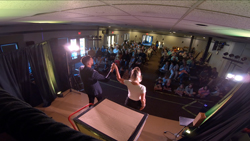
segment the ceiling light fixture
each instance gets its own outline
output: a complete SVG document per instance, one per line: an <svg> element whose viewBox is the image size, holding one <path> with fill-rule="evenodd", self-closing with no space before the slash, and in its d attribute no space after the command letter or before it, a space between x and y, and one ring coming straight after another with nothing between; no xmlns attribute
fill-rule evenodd
<svg viewBox="0 0 250 141"><path fill-rule="evenodd" d="M207 26L209 25L201 24L195 24L198 26Z"/></svg>

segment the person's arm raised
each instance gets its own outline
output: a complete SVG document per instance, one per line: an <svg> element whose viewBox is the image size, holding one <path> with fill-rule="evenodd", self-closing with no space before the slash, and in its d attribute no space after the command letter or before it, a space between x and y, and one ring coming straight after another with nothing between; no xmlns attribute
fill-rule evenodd
<svg viewBox="0 0 250 141"><path fill-rule="evenodd" d="M116 72L116 77L118 81L122 84L124 84L124 79L121 78L118 68L114 63L113 66L114 64L114 68Z"/></svg>

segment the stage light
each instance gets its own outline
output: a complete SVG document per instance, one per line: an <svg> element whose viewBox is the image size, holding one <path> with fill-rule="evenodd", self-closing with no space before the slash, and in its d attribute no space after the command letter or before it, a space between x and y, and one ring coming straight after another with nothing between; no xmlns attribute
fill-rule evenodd
<svg viewBox="0 0 250 141"><path fill-rule="evenodd" d="M236 80L234 81L242 81L243 80L243 76L239 75L236 75L234 79Z"/></svg>
<svg viewBox="0 0 250 141"><path fill-rule="evenodd" d="M61 91L60 91L58 92L57 93L58 98L59 97L63 97L63 95Z"/></svg>
<svg viewBox="0 0 250 141"><path fill-rule="evenodd" d="M230 73L228 73L226 77L226 79L230 79L235 77L235 75Z"/></svg>
<svg viewBox="0 0 250 141"><path fill-rule="evenodd" d="M188 134L192 133L191 132L188 128L185 132Z"/></svg>
<svg viewBox="0 0 250 141"><path fill-rule="evenodd" d="M75 45L71 45L69 46L68 47L69 51L78 51L80 49L79 46Z"/></svg>

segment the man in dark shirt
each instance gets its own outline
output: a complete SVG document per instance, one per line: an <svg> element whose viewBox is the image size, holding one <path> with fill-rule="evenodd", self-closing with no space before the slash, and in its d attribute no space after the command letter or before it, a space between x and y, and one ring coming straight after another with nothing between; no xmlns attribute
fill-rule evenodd
<svg viewBox="0 0 250 141"><path fill-rule="evenodd" d="M81 61L82 62L84 66L80 67L80 74L82 82L83 82L85 91L88 95L89 99L89 103L94 103L94 98L98 98L97 99L99 102L102 98L102 89L98 81L108 82L110 79L100 74L95 70L90 67L93 65L93 60L91 56L86 56L82 58Z"/></svg>

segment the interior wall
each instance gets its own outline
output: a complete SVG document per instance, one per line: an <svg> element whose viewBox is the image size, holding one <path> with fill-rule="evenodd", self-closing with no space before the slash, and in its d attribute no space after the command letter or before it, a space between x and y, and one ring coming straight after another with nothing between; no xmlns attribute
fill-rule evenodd
<svg viewBox="0 0 250 141"><path fill-rule="evenodd" d="M235 42L230 41L226 40L216 39L216 38L212 40L221 41L225 41L227 44L225 47L218 51L216 50L212 50L212 49L214 45L214 41L210 44L209 51L210 52L212 53L212 56L209 62L209 65L212 67L216 67L218 72L219 72L219 76L224 77L227 72L227 70L229 65L229 61L228 60L221 58L224 56L223 53L228 52L230 54L234 48Z"/></svg>
<svg viewBox="0 0 250 141"><path fill-rule="evenodd" d="M204 52L206 48L207 42L208 41L207 38L205 39L194 39L192 46L193 47L194 47L196 52Z"/></svg>
<svg viewBox="0 0 250 141"><path fill-rule="evenodd" d="M169 36L164 36L164 47L166 47L170 49L171 48L175 46L180 47L189 47L191 39L191 38L178 37L171 35L167 35Z"/></svg>

